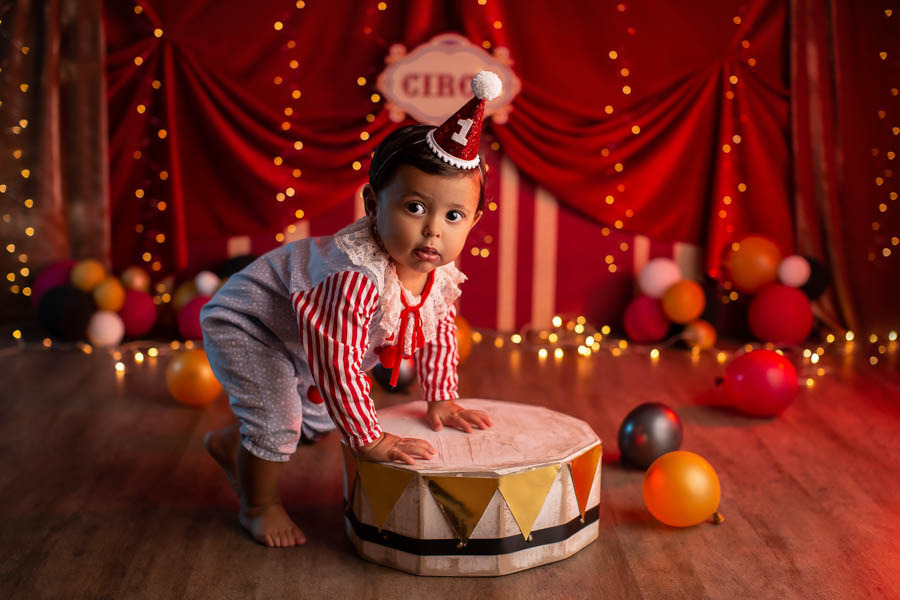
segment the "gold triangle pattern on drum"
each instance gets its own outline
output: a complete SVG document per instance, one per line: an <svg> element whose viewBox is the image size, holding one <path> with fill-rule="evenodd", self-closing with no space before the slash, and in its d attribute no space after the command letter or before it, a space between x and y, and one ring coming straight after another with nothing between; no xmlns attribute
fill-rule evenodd
<svg viewBox="0 0 900 600"><path fill-rule="evenodd" d="M346 445L346 444L340 443L343 454L347 487L347 501L351 506L353 503L353 499L357 477L357 459L352 450Z"/></svg>
<svg viewBox="0 0 900 600"><path fill-rule="evenodd" d="M394 507L414 476L415 472L388 467L377 463L366 461L357 461L358 480L369 501L376 524L379 532L383 528Z"/></svg>
<svg viewBox="0 0 900 600"><path fill-rule="evenodd" d="M598 445L569 461L569 467L576 496L582 520L584 519L587 501L594 481L597 470L597 466L602 454L602 445Z"/></svg>
<svg viewBox="0 0 900 600"><path fill-rule="evenodd" d="M441 476L426 476L427 485L433 497L438 504L450 526L462 541L467 542L482 516L498 487L498 480L494 478L480 478Z"/></svg>
<svg viewBox="0 0 900 600"><path fill-rule="evenodd" d="M502 476L499 481L499 489L511 511L525 539L529 538L533 526L562 465L558 464L544 467L525 472Z"/></svg>

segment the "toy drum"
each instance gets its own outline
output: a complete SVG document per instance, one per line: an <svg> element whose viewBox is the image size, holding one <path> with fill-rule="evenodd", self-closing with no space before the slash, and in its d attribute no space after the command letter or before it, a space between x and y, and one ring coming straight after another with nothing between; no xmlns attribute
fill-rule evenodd
<svg viewBox="0 0 900 600"><path fill-rule="evenodd" d="M359 461L344 444L346 529L358 553L368 560L420 575L485 576L502 575L567 558L597 538L602 446L600 439L585 422L542 407L481 399L460 399L459 404L465 408L485 410L491 417L494 427L467 433L446 427L436 433L425 423L426 403L422 401L393 406L378 412L383 430L398 436L426 439L437 451L432 460L418 460L416 465Z"/></svg>

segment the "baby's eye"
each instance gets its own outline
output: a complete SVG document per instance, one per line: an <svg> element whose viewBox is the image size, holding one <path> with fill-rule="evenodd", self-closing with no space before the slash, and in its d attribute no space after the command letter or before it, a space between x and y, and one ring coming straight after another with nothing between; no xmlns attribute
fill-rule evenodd
<svg viewBox="0 0 900 600"><path fill-rule="evenodd" d="M456 210L452 210L447 213L447 219L452 222L458 222L464 218L464 214L461 212Z"/></svg>
<svg viewBox="0 0 900 600"><path fill-rule="evenodd" d="M425 213L425 209L424 205L418 202L410 202L406 204L406 210L415 215L420 215Z"/></svg>

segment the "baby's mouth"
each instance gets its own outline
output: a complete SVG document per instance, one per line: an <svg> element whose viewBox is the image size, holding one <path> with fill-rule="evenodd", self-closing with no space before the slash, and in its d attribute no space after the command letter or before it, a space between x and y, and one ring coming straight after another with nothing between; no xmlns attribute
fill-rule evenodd
<svg viewBox="0 0 900 600"><path fill-rule="evenodd" d="M436 262L440 259L440 254L435 248L431 247L421 247L414 249L414 253L420 260L428 262Z"/></svg>

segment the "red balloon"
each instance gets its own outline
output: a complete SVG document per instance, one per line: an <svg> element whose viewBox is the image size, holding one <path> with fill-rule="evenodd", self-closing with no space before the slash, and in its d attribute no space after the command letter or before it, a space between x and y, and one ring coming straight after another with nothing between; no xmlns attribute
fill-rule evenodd
<svg viewBox="0 0 900 600"><path fill-rule="evenodd" d="M813 326L813 316L810 302L807 296L799 289L780 284L774 284L763 289L751 302L748 316L749 326L754 336L763 341L777 343L798 344L807 338Z"/></svg>
<svg viewBox="0 0 900 600"><path fill-rule="evenodd" d="M794 401L798 393L798 380L795 368L789 360L773 351L767 350L754 350L736 358L727 366L723 383L725 394L737 409L747 414L755 416L778 416Z"/></svg>
<svg viewBox="0 0 900 600"><path fill-rule="evenodd" d="M670 325L663 311L660 300L646 296L638 296L627 307L624 314L624 325L627 335L632 341L641 343L658 341L664 337Z"/></svg>
<svg viewBox="0 0 900 600"><path fill-rule="evenodd" d="M42 270L36 277L33 283L32 288L31 299L32 305L36 308L44 294L54 287L69 284L71 271L76 263L76 260L63 260L49 265Z"/></svg>
<svg viewBox="0 0 900 600"><path fill-rule="evenodd" d="M124 304L118 312L124 323L126 335L132 337L139 337L147 334L154 326L157 316L157 309L149 293L137 290L126 290Z"/></svg>
<svg viewBox="0 0 900 600"><path fill-rule="evenodd" d="M200 320L200 312L203 306L210 300L210 296L196 296L185 305L178 314L177 322L179 331L184 339L193 340L200 340L203 338Z"/></svg>

